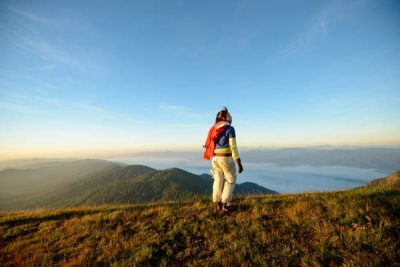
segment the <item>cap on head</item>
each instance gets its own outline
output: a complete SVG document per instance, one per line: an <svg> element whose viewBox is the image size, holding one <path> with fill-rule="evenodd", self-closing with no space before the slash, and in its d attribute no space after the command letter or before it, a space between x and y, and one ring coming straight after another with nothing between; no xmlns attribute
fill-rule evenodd
<svg viewBox="0 0 400 267"><path fill-rule="evenodd" d="M225 106L223 106L220 111L224 111L228 112L228 108Z"/></svg>

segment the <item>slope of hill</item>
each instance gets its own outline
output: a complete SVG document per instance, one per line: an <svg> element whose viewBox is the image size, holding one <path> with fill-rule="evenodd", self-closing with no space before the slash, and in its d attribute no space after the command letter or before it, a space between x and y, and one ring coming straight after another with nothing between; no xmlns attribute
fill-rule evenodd
<svg viewBox="0 0 400 267"><path fill-rule="evenodd" d="M382 178L371 181L364 186L364 187L369 188L383 188L400 187L400 171L398 171L392 174L387 177Z"/></svg>
<svg viewBox="0 0 400 267"><path fill-rule="evenodd" d="M50 192L54 192L68 184L78 181L84 177L93 173L104 172L110 168L119 168L121 164L107 161L87 159L88 160L60 161L22 161L22 163L29 165L29 169L7 169L0 172L0 208L17 207L22 203L27 203Z"/></svg>
<svg viewBox="0 0 400 267"><path fill-rule="evenodd" d="M197 195L211 194L212 184L211 175L196 175L177 168L162 170L156 170L146 166L138 165L121 165L113 162L92 160L54 163L41 168L25 170L5 170L0 173L0 209L43 208L50 208L69 207L83 205L92 205L138 203L163 200L178 200L187 199ZM235 192L243 194L270 193L277 193L252 183L243 185L237 184Z"/></svg>
<svg viewBox="0 0 400 267"><path fill-rule="evenodd" d="M188 202L176 202L142 205L108 206L10 213L0 213L0 266L29 265L86 265L115 265L152 266L157 265L236 266L240 265L249 266L333 266L337 265L352 266L395 266L400 264L400 189L396 187L381 187L372 189L362 188L347 191L290 195L274 195L236 198L233 203L233 213L224 215L217 212L208 197L200 197Z"/></svg>

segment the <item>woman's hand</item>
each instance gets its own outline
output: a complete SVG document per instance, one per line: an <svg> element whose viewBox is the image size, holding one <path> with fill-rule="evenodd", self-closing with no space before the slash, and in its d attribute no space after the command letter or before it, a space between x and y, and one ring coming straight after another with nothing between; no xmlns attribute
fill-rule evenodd
<svg viewBox="0 0 400 267"><path fill-rule="evenodd" d="M241 173L242 173L243 169L241 162L241 159L239 158L235 160L236 162L236 164L238 168L238 172Z"/></svg>

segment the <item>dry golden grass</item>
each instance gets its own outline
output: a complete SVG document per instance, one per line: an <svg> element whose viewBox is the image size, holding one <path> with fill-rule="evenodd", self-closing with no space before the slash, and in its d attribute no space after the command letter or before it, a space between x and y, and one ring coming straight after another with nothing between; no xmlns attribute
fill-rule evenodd
<svg viewBox="0 0 400 267"><path fill-rule="evenodd" d="M157 265L167 266L176 265L202 266L206 265L229 266L274 266L333 266L337 265L352 266L392 266L400 263L400 188L378 189L362 189L338 192L285 195L268 195L261 197L245 197L234 200L232 213L226 215L218 214L208 197L197 198L190 202L161 203L134 206L130 205L118 206L86 207L55 210L22 211L13 213L1 212L0 217L0 266L41 265L81 266L86 265L150 266Z"/></svg>

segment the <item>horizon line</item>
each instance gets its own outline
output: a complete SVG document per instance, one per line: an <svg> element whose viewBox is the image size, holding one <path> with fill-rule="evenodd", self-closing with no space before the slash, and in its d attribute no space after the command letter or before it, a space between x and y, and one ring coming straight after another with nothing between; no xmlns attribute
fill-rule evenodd
<svg viewBox="0 0 400 267"><path fill-rule="evenodd" d="M106 150L101 150L89 152L76 151L62 152L56 153L47 151L27 153L23 153L19 156L15 155L0 155L0 161L26 160L39 159L91 159L109 159L128 156L131 154L138 155L136 154L157 153L184 153L202 151L204 148L181 148L173 149L175 148L153 149L126 149L123 151L118 149ZM323 149L327 150L344 149L366 149L370 148L379 149L379 148L386 149L400 149L400 144L386 145L345 145L333 145L328 144L324 145L308 145L302 146L298 145L284 146L242 146L240 150L242 151L261 150L270 150L293 149Z"/></svg>

